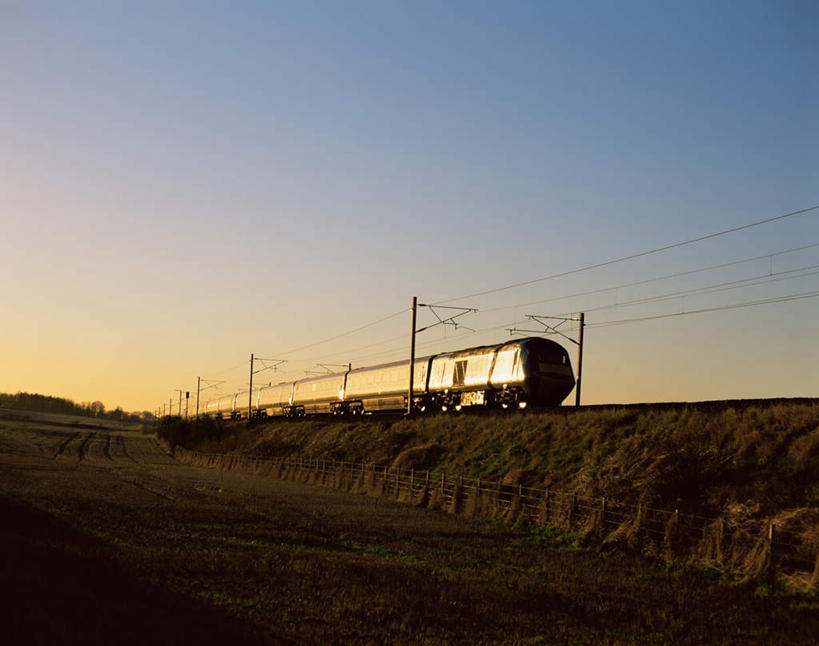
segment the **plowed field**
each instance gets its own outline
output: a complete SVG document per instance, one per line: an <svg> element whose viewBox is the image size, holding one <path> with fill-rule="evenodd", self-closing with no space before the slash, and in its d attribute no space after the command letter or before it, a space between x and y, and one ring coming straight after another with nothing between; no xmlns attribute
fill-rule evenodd
<svg viewBox="0 0 819 646"><path fill-rule="evenodd" d="M3 644L338 643L513 643L630 644L634 643L813 644L819 631L819 607L815 598L784 595L756 585L730 586L697 572L659 567L622 553L581 551L546 533L534 534L367 497L261 476L211 470L179 464L150 438L133 432L50 427L37 423L7 422L0 426L0 618Z"/></svg>

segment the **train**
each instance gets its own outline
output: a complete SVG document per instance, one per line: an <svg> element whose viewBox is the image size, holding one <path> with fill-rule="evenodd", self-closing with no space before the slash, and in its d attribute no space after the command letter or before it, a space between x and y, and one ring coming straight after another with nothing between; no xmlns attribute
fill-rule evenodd
<svg viewBox="0 0 819 646"><path fill-rule="evenodd" d="M498 344L481 346L417 358L413 362L413 411L422 412L457 410L475 407L519 408L560 405L576 384L568 354L559 343L539 337L529 337ZM409 394L409 361L398 361L296 380L239 392L206 401L201 413L214 418L241 419L264 417L301 417L309 415L360 415L407 411Z"/></svg>

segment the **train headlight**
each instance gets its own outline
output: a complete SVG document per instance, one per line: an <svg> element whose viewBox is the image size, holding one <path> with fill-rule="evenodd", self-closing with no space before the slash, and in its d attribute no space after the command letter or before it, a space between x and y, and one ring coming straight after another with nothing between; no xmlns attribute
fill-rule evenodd
<svg viewBox="0 0 819 646"><path fill-rule="evenodd" d="M458 405L456 405L455 408L456 411L461 411L462 407L460 404Z"/></svg>
<svg viewBox="0 0 819 646"><path fill-rule="evenodd" d="M521 409L525 409L527 405L527 403L526 401L523 401L519 402L519 408Z"/></svg>

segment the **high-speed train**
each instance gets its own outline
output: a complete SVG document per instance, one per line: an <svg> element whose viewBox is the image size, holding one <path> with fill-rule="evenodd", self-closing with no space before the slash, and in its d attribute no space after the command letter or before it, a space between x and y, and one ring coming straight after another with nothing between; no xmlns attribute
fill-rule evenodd
<svg viewBox="0 0 819 646"><path fill-rule="evenodd" d="M420 412L435 410L460 410L465 407L515 407L559 405L575 386L575 380L567 352L562 346L548 339L531 337L500 344L477 347L415 359L413 367L413 409ZM266 386L207 401L201 413L214 417L232 420L251 417L298 416L319 414L352 415L406 410L409 386L409 361L400 361Z"/></svg>

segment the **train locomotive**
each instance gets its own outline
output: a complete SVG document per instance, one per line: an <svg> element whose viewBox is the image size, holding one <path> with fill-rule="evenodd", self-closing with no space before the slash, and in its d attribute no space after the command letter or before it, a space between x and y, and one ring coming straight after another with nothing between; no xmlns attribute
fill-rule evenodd
<svg viewBox="0 0 819 646"><path fill-rule="evenodd" d="M499 344L476 347L414 359L413 369L413 409L420 412L458 410L468 407L524 408L528 406L557 406L574 388L575 380L567 352L560 344L538 337L530 337ZM408 403L409 373L408 361L399 361L265 386L207 401L201 413L223 419L245 419L249 417L297 417L320 414L349 415L405 411Z"/></svg>

